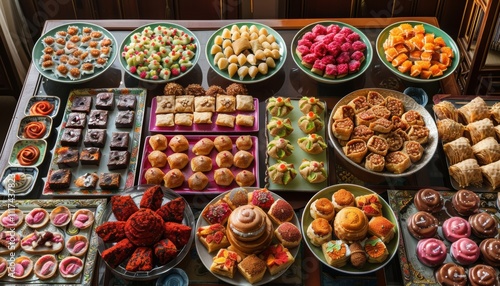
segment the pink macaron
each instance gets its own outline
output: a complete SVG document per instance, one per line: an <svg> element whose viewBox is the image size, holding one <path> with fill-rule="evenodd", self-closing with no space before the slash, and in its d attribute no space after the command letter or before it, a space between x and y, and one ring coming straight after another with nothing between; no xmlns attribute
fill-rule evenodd
<svg viewBox="0 0 500 286"><path fill-rule="evenodd" d="M442 229L444 237L450 242L454 242L462 238L466 238L470 237L471 231L471 227L469 223L466 219L459 217L451 217L443 222Z"/></svg>
<svg viewBox="0 0 500 286"><path fill-rule="evenodd" d="M432 267L442 264L446 258L447 254L447 248L445 244L441 240L434 238L428 238L420 240L417 244L416 253L417 251L417 257L421 263L427 266Z"/></svg>
<svg viewBox="0 0 500 286"><path fill-rule="evenodd" d="M462 265L469 265L475 262L479 258L480 254L480 250L478 246L475 242L468 238L461 238L456 241L452 243L450 253L452 258L458 263Z"/></svg>

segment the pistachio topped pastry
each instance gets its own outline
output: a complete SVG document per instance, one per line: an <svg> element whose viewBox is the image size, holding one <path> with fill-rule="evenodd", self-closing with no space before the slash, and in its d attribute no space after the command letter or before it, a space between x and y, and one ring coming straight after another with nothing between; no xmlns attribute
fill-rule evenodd
<svg viewBox="0 0 500 286"><path fill-rule="evenodd" d="M299 172L304 179L310 183L320 183L326 180L327 178L327 174L323 162L314 161L314 160L310 161L306 159L304 159L299 167Z"/></svg>
<svg viewBox="0 0 500 286"><path fill-rule="evenodd" d="M282 185L286 185L292 181L296 176L297 175L297 171L295 169L293 164L278 160L277 164L271 165L268 169L268 173L269 177L274 183Z"/></svg>
<svg viewBox="0 0 500 286"><path fill-rule="evenodd" d="M267 128L271 136L274 136L285 137L289 135L293 132L293 128L291 122L292 121L288 118L283 119L278 117L272 117L268 124L267 123Z"/></svg>
<svg viewBox="0 0 500 286"><path fill-rule="evenodd" d="M289 156L293 153L294 147L289 140L283 138L277 137L276 136L273 140L268 143L267 148L267 154L271 157L277 159L283 159Z"/></svg>
<svg viewBox="0 0 500 286"><path fill-rule="evenodd" d="M315 113L311 111L306 114L302 116L298 119L298 125L299 127L304 133L309 134L317 132L323 128L324 124L324 123L319 116Z"/></svg>
<svg viewBox="0 0 500 286"><path fill-rule="evenodd" d="M302 112L302 113L306 114L311 111L317 114L318 114L322 113L325 109L325 104L317 98L315 97L311 97L303 96L299 101L299 107Z"/></svg>
<svg viewBox="0 0 500 286"><path fill-rule="evenodd" d="M310 154L318 154L320 153L327 148L327 145L322 136L313 133L307 136L299 138L297 141L298 144L301 149Z"/></svg>
<svg viewBox="0 0 500 286"><path fill-rule="evenodd" d="M273 97L269 98L268 103L266 107L267 111L273 116L284 116L290 113L293 109L294 108L291 102L290 98L278 97Z"/></svg>

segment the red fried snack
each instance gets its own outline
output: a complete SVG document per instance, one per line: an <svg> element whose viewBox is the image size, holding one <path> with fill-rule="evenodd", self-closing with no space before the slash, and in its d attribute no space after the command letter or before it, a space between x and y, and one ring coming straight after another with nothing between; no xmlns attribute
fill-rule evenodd
<svg viewBox="0 0 500 286"><path fill-rule="evenodd" d="M181 223L184 217L185 201L182 197L179 197L175 199L170 201L164 205L156 211L163 219L166 222L176 222Z"/></svg>
<svg viewBox="0 0 500 286"><path fill-rule="evenodd" d="M173 222L166 222L165 225L165 236L175 244L177 248L181 248L185 245L186 245L191 235L192 228L186 225L181 224Z"/></svg>
<svg viewBox="0 0 500 286"><path fill-rule="evenodd" d="M156 257L158 260L158 264L160 265L164 265L170 261L177 256L178 252L177 248L171 240L167 239L163 239L155 244L154 247L154 253Z"/></svg>
<svg viewBox="0 0 500 286"><path fill-rule="evenodd" d="M125 234L124 229L126 222L122 221L108 221L97 227L96 230L97 235L105 242L117 242L127 237Z"/></svg>
<svg viewBox="0 0 500 286"><path fill-rule="evenodd" d="M153 252L151 248L149 247L138 247L133 253L128 262L126 266L126 270L129 271L148 271L152 270L154 265L153 262Z"/></svg>
<svg viewBox="0 0 500 286"><path fill-rule="evenodd" d="M120 221L126 221L131 215L139 210L139 209L129 194L125 196L115 196L111 197L111 201L112 211L116 218Z"/></svg>
<svg viewBox="0 0 500 286"><path fill-rule="evenodd" d="M155 211L159 209L161 207L162 201L164 195L160 186L158 184L147 189L144 193L142 198L140 202L140 208L147 208L151 209Z"/></svg>
<svg viewBox="0 0 500 286"><path fill-rule="evenodd" d="M164 232L163 221L159 215L149 209L141 209L129 217L126 223L125 228L125 233L128 239L134 244L138 246L147 246L152 245L158 241L162 238Z"/></svg>
<svg viewBox="0 0 500 286"><path fill-rule="evenodd" d="M104 261L106 261L110 267L115 268L122 262L132 254L136 247L136 246L131 243L129 239L125 238L117 243L113 246L103 251L101 255Z"/></svg>

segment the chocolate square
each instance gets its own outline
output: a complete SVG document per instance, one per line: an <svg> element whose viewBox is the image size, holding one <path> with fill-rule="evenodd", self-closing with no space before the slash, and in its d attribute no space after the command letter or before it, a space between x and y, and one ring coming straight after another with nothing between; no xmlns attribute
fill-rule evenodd
<svg viewBox="0 0 500 286"><path fill-rule="evenodd" d="M77 146L79 145L82 131L81 129L69 128L65 128L61 136L61 140L60 142L62 146Z"/></svg>
<svg viewBox="0 0 500 286"><path fill-rule="evenodd" d="M111 138L110 145L110 149L113 150L128 150L130 138L128 132L113 132Z"/></svg>
<svg viewBox="0 0 500 286"><path fill-rule="evenodd" d="M114 106L114 94L112 93L100 93L96 95L96 101L95 106L97 109L106 110L112 110Z"/></svg>
<svg viewBox="0 0 500 286"><path fill-rule="evenodd" d="M76 112L80 112L89 113L91 108L92 102L92 97L90 96L77 96L79 97L74 97L73 100L71 108L71 111Z"/></svg>
<svg viewBox="0 0 500 286"><path fill-rule="evenodd" d="M135 115L135 112L133 111L119 111L116 117L115 122L115 126L119 128L128 128L133 126L134 119Z"/></svg>
<svg viewBox="0 0 500 286"><path fill-rule="evenodd" d="M88 129L84 139L84 145L87 147L100 147L100 148L104 147L106 140L106 130L102 129Z"/></svg>
<svg viewBox="0 0 500 286"><path fill-rule="evenodd" d="M100 163L101 157L101 152L99 148L95 147L86 147L88 148L83 148L80 155L80 161L82 165L97 165L97 167Z"/></svg>
<svg viewBox="0 0 500 286"><path fill-rule="evenodd" d="M128 167L129 163L130 155L128 151L110 151L107 165L109 170L122 169L124 169Z"/></svg>
<svg viewBox="0 0 500 286"><path fill-rule="evenodd" d="M104 129L107 127L108 117L108 111L102 110L91 110L88 123L89 128L93 128Z"/></svg>
<svg viewBox="0 0 500 286"><path fill-rule="evenodd" d="M136 104L136 99L135 95L120 95L119 98L117 105L117 108L120 110L135 110Z"/></svg>
<svg viewBox="0 0 500 286"><path fill-rule="evenodd" d="M85 113L77 112L72 112L70 113L69 114L65 126L68 128L77 128L81 129L85 128L86 124L86 115Z"/></svg>
<svg viewBox="0 0 500 286"><path fill-rule="evenodd" d="M78 148L66 147L61 147L56 150L57 157L56 162L59 168L61 169L74 167L78 166L79 152Z"/></svg>
<svg viewBox="0 0 500 286"><path fill-rule="evenodd" d="M101 189L118 189L120 185L121 175L118 173L101 173L100 176L99 181L99 185Z"/></svg>
<svg viewBox="0 0 500 286"><path fill-rule="evenodd" d="M70 187L71 180L72 178L72 174L70 169L59 169L57 170L51 170L48 176L48 184L51 189L65 189Z"/></svg>

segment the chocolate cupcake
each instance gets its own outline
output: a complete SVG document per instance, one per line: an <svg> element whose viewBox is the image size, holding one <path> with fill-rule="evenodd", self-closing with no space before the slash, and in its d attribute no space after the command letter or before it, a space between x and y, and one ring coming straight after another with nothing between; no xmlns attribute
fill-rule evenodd
<svg viewBox="0 0 500 286"><path fill-rule="evenodd" d="M471 286L498 286L499 284L498 278L496 272L494 268L488 265L478 264L468 269L468 279Z"/></svg>
<svg viewBox="0 0 500 286"><path fill-rule="evenodd" d="M417 239L420 239L433 237L436 235L438 228L438 220L431 214L422 210L411 215L407 220L407 224L408 230L411 235Z"/></svg>
<svg viewBox="0 0 500 286"><path fill-rule="evenodd" d="M456 192L452 198L452 205L455 210L462 216L468 216L473 214L477 212L479 208L480 200L478 195L473 192L468 190L463 189Z"/></svg>
<svg viewBox="0 0 500 286"><path fill-rule="evenodd" d="M467 285L467 276L463 267L454 263L446 263L439 268L435 273L435 277L437 282L441 285L445 286L452 285L456 286Z"/></svg>
<svg viewBox="0 0 500 286"><path fill-rule="evenodd" d="M498 233L498 224L495 218L491 214L484 212L480 212L482 213L475 214L469 217L469 223L471 226L472 233L476 236L480 238L491 238L495 237Z"/></svg>
<svg viewBox="0 0 500 286"><path fill-rule="evenodd" d="M492 266L496 267L500 266L500 239L493 238L489 238L482 241L479 246L481 253L481 255L480 255L484 262L485 262Z"/></svg>
<svg viewBox="0 0 500 286"><path fill-rule="evenodd" d="M419 211L425 211L431 213L437 212L442 209L443 205L443 199L439 192L428 188L424 188L426 189L421 189L415 194L414 199L414 203L416 207Z"/></svg>

